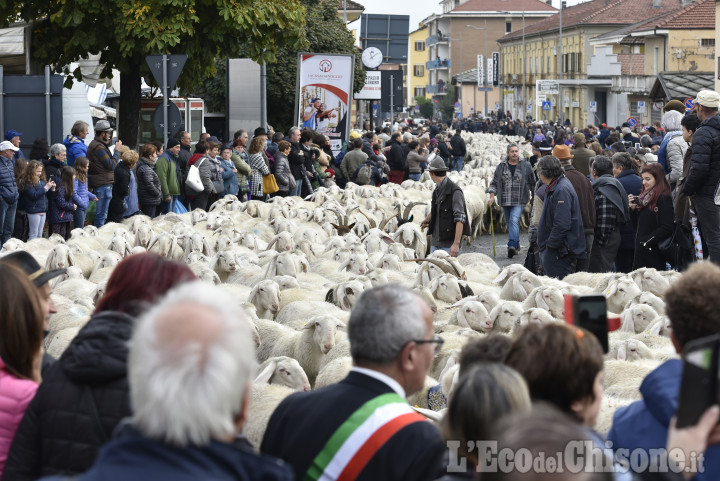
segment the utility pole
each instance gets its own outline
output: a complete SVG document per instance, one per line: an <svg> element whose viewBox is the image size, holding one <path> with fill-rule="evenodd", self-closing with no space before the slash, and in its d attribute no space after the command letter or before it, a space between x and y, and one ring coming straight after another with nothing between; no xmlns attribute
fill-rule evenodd
<svg viewBox="0 0 720 481"><path fill-rule="evenodd" d="M522 66L522 118L525 118L526 114L526 106L527 102L526 91L525 59L526 58L525 37L525 8L523 4L522 19L522 57L523 61Z"/></svg>
<svg viewBox="0 0 720 481"><path fill-rule="evenodd" d="M559 88L558 93L558 106L560 109L560 119L564 124L564 104L562 84L561 82L564 77L564 61L562 51L562 43L563 39L562 34L562 15L565 4L564 0L560 0L559 25L559 49L560 71L558 87Z"/></svg>

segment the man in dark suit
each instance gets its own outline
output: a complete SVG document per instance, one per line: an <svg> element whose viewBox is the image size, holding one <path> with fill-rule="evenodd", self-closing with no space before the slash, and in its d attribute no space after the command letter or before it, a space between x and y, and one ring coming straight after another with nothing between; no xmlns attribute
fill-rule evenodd
<svg viewBox="0 0 720 481"><path fill-rule="evenodd" d="M432 312L425 302L411 291L396 285L387 285L365 291L354 306L347 327L354 367L348 376L339 383L314 391L291 395L280 404L271 417L261 447L261 452L281 458L293 467L297 480L337 479L379 481L384 480L432 480L440 477L445 470L443 463L444 447L437 429L411 408L404 397L421 389L436 350L443 341L434 335Z"/></svg>

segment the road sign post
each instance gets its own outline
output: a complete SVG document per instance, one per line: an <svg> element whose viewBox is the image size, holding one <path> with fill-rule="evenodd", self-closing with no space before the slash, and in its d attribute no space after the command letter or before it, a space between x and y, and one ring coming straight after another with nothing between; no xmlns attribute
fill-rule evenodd
<svg viewBox="0 0 720 481"><path fill-rule="evenodd" d="M171 134L169 131L170 117L169 110L169 92L173 89L188 58L186 54L177 54L173 55L161 55L147 56L146 61L157 83L161 88L163 99L162 105L157 108L162 109L162 117L163 145L166 145L169 135L174 135L177 131ZM174 121L174 125L177 127L178 123ZM158 119L158 114L153 117ZM176 106L174 110L178 110Z"/></svg>
<svg viewBox="0 0 720 481"><path fill-rule="evenodd" d="M638 119L634 117L630 117L629 119L628 117L627 123L629 124L630 128L634 129L638 124Z"/></svg>
<svg viewBox="0 0 720 481"><path fill-rule="evenodd" d="M694 107L695 102L693 98L686 98L683 102L687 110L692 110Z"/></svg>

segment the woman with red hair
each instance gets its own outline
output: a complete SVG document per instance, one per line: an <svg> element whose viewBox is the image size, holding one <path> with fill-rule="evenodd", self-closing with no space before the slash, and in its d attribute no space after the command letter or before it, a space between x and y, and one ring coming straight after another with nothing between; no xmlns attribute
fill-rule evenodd
<svg viewBox="0 0 720 481"><path fill-rule="evenodd" d="M117 265L108 281L105 295L99 302L93 315L72 341L60 359L49 368L16 433L3 474L4 479L21 480L33 480L52 474L75 475L86 471L93 463L101 446L110 439L120 420L131 415L126 367L128 344L136 317L174 286L197 278L186 265L164 259L153 253L130 255Z"/></svg>
<svg viewBox="0 0 720 481"><path fill-rule="evenodd" d="M674 213L670 186L667 181L662 165L654 162L643 167L641 172L642 184L642 190L639 196L628 195L632 216L636 228L635 245L635 254L633 264L633 270L643 267L654 268L663 271L666 267L666 261L657 244L666 239L672 234L674 226Z"/></svg>

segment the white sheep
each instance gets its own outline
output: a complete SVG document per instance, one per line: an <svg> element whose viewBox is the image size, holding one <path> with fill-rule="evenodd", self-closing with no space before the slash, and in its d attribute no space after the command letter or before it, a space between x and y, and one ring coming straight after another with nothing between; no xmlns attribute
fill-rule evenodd
<svg viewBox="0 0 720 481"><path fill-rule="evenodd" d="M279 311L280 305L279 294L280 296L280 288L276 282L268 279L260 282L253 287L248 298L248 302L252 303L256 308L257 316L263 318L272 320Z"/></svg>
<svg viewBox="0 0 720 481"><path fill-rule="evenodd" d="M455 309L448 322L449 325L456 325L461 327L470 328L476 331L485 333L493 329L493 323L488 312L482 303L475 301L470 301Z"/></svg>
<svg viewBox="0 0 720 481"><path fill-rule="evenodd" d="M452 304L459 301L463 298L458 280L455 276L448 274L443 274L443 275L432 280L428 288L435 299Z"/></svg>
<svg viewBox="0 0 720 481"><path fill-rule="evenodd" d="M514 301L502 301L492 309L490 313L489 313L493 326L492 332L505 333L510 333L513 329L517 321L523 313L524 311L522 303Z"/></svg>
<svg viewBox="0 0 720 481"><path fill-rule="evenodd" d="M607 299L607 310L616 313L620 313L628 302L629 301L641 293L640 289L634 281L628 276L624 275L616 279L610 280L603 292Z"/></svg>
<svg viewBox="0 0 720 481"><path fill-rule="evenodd" d="M670 286L669 282L660 272L653 268L639 268L629 274L633 280L643 292L650 292L661 298Z"/></svg>
<svg viewBox="0 0 720 481"><path fill-rule="evenodd" d="M257 383L253 383L250 392L250 403L249 410L250 414L246 422L243 427L243 432L255 449L259 450L268 423L272 414L280 403L287 397L295 392L294 390L285 386L275 384Z"/></svg>
<svg viewBox="0 0 720 481"><path fill-rule="evenodd" d="M285 356L269 358L256 369L258 373L255 378L254 383L264 383L284 386L296 391L309 391L311 388L309 381L305 372L296 360Z"/></svg>
<svg viewBox="0 0 720 481"><path fill-rule="evenodd" d="M640 333L646 330L650 324L653 324L659 316L655 310L648 305L642 304L636 304L625 309L621 314L621 325L620 330L636 333Z"/></svg>
<svg viewBox="0 0 720 481"><path fill-rule="evenodd" d="M353 367L353 362L351 357L347 356L342 356L324 364L319 372L315 382L315 389L338 383L345 378Z"/></svg>
<svg viewBox="0 0 720 481"><path fill-rule="evenodd" d="M643 304L647 305L651 307L656 311L658 315L665 315L665 302L661 298L650 292L643 292L639 294L639 295L632 299L626 304L625 309L637 304Z"/></svg>
<svg viewBox="0 0 720 481"><path fill-rule="evenodd" d="M542 281L534 274L523 268L524 270L511 275L504 284L500 292L499 297L503 299L523 302L525 300L532 290L543 285ZM498 277L500 277L504 274L502 272Z"/></svg>
<svg viewBox="0 0 720 481"><path fill-rule="evenodd" d="M516 331L520 327L531 323L546 324L556 322L563 322L552 316L552 314L546 310L541 308L530 308L523 312L516 322L513 331Z"/></svg>
<svg viewBox="0 0 720 481"><path fill-rule="evenodd" d="M533 289L523 303L523 307L527 310L533 308L540 308L546 310L556 319L564 319L565 314L564 303L564 298L561 292L557 287L547 286L544 286Z"/></svg>

